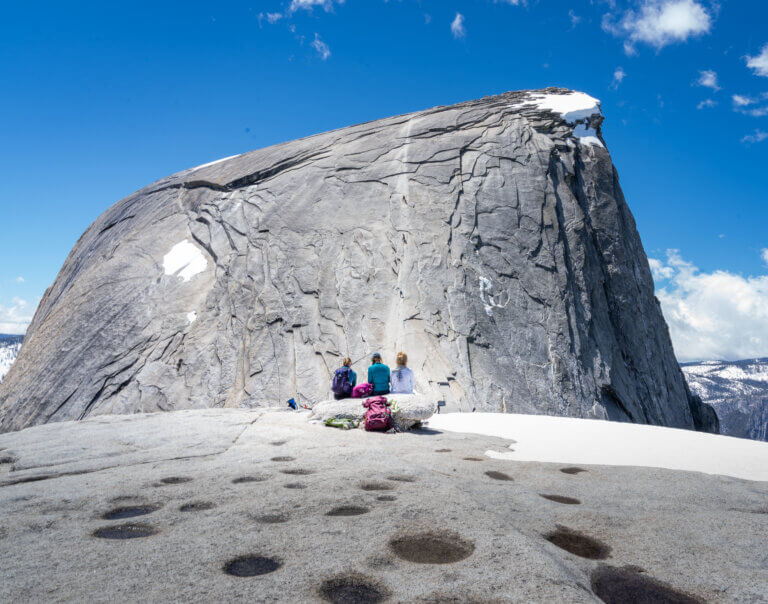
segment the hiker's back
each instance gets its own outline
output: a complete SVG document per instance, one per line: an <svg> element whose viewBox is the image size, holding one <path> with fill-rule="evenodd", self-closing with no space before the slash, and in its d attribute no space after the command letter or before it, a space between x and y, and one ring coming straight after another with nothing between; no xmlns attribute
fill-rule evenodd
<svg viewBox="0 0 768 604"><path fill-rule="evenodd" d="M414 394L414 375L412 370L407 367L400 367L391 373L391 393L408 394Z"/></svg>
<svg viewBox="0 0 768 604"><path fill-rule="evenodd" d="M371 365L368 370L368 382L372 384L374 394L379 394L388 393L390 388L390 368L380 362L378 362Z"/></svg>

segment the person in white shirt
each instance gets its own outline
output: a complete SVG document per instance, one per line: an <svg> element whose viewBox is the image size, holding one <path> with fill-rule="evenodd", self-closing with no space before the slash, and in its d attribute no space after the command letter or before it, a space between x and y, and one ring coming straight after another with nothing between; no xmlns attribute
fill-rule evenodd
<svg viewBox="0 0 768 604"><path fill-rule="evenodd" d="M396 359L397 367L392 371L390 380L391 386L390 394L414 394L414 375L412 370L407 367L407 355L403 352L398 352Z"/></svg>

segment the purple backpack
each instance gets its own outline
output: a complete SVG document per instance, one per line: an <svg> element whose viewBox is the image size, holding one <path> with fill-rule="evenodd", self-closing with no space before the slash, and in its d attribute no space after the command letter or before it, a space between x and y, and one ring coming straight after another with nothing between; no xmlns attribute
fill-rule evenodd
<svg viewBox="0 0 768 604"><path fill-rule="evenodd" d="M367 410L364 421L364 426L366 431L386 431L392 426L391 412L389 408L389 403L385 397L377 396L366 400L363 405Z"/></svg>
<svg viewBox="0 0 768 604"><path fill-rule="evenodd" d="M353 390L349 378L349 367L343 367L335 371L331 389L333 393L340 396L350 396Z"/></svg>
<svg viewBox="0 0 768 604"><path fill-rule="evenodd" d="M364 398L370 395L373 391L373 387L371 383L364 382L354 387L352 391L352 398Z"/></svg>

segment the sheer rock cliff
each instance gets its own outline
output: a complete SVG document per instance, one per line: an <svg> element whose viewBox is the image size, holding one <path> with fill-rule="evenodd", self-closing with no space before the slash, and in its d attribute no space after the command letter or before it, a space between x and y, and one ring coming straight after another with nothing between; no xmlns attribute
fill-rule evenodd
<svg viewBox="0 0 768 604"><path fill-rule="evenodd" d="M360 360L377 350L392 364L396 350L407 351L419 391L445 401L445 409L535 413L609 419L717 431L717 415L690 394L674 354L653 287L647 259L600 131L602 116L594 98L562 89L510 93L371 122L273 146L184 171L148 186L107 209L81 236L38 308L17 361L0 386L0 431L89 416L190 408L281 405L292 396L309 402L327 398L330 375L344 355Z"/></svg>

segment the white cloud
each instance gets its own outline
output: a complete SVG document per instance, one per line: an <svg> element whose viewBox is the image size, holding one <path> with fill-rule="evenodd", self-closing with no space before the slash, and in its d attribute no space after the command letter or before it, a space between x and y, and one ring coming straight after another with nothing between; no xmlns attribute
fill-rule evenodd
<svg viewBox="0 0 768 604"><path fill-rule="evenodd" d="M280 13L266 13L266 17L267 21L271 24L273 24L282 19L283 15Z"/></svg>
<svg viewBox="0 0 768 604"><path fill-rule="evenodd" d="M733 104L733 108L736 112L755 117L760 117L768 115L768 105L764 104L760 107L749 107L768 100L768 93L763 93L757 97L736 94L732 95Z"/></svg>
<svg viewBox="0 0 768 604"><path fill-rule="evenodd" d="M302 9L311 11L314 7L319 6L323 8L327 12L333 11L334 0L296 0L292 0L290 5L288 11L292 13ZM339 4L344 4L344 0L335 0Z"/></svg>
<svg viewBox="0 0 768 604"><path fill-rule="evenodd" d="M717 81L717 73L713 70L703 70L699 72L700 76L696 83L698 86L707 87L717 91L721 89Z"/></svg>
<svg viewBox="0 0 768 604"><path fill-rule="evenodd" d="M570 9L568 13L570 20L571 20L572 28L575 28L582 19L581 17L575 14L574 10Z"/></svg>
<svg viewBox="0 0 768 604"><path fill-rule="evenodd" d="M26 301L15 296L12 300L12 305L8 307L0 305L0 333L11 334L24 334L32 318L34 311Z"/></svg>
<svg viewBox="0 0 768 604"><path fill-rule="evenodd" d="M500 3L512 5L516 6L521 4L525 5L526 4L526 0L494 0L494 3Z"/></svg>
<svg viewBox="0 0 768 604"><path fill-rule="evenodd" d="M696 108L700 110L706 108L712 108L716 106L717 102L711 99L705 99L698 104Z"/></svg>
<svg viewBox="0 0 768 604"><path fill-rule="evenodd" d="M316 32L314 39L311 45L317 51L320 56L321 60L326 60L330 57L331 53L328 45L325 42L324 43Z"/></svg>
<svg viewBox="0 0 768 604"><path fill-rule="evenodd" d="M743 107L757 102L757 99L756 99L742 95L734 94L732 98L735 107Z"/></svg>
<svg viewBox="0 0 768 604"><path fill-rule="evenodd" d="M622 82L625 77L626 77L626 73L622 67L618 67L614 72L611 87L617 89Z"/></svg>
<svg viewBox="0 0 768 604"><path fill-rule="evenodd" d="M19 276L14 280L18 283L24 283L25 281L25 279L21 276Z"/></svg>
<svg viewBox="0 0 768 604"><path fill-rule="evenodd" d="M618 21L610 13L604 16L602 24L604 30L617 36L627 37L624 46L626 54L635 54L635 44L640 42L648 44L658 49L675 42L683 42L693 36L703 35L711 30L712 18L702 4L696 0L642 0L639 11L627 10Z"/></svg>
<svg viewBox="0 0 768 604"><path fill-rule="evenodd" d="M657 288L656 294L669 327L676 354L680 361L725 359L734 360L768 355L768 274L746 277L725 271L702 272L690 262L685 261L677 250L668 250L666 261L649 259Z"/></svg>
<svg viewBox="0 0 768 604"><path fill-rule="evenodd" d="M768 266L768 248L765 248L761 250L761 259L762 257L764 263Z"/></svg>
<svg viewBox="0 0 768 604"><path fill-rule="evenodd" d="M748 68L752 69L755 74L759 76L768 77L768 44L765 44L758 55L745 57L747 66Z"/></svg>
<svg viewBox="0 0 768 604"><path fill-rule="evenodd" d="M756 129L753 134L744 136L741 140L742 143L747 143L752 144L762 142L768 138L768 133L765 132L758 129Z"/></svg>
<svg viewBox="0 0 768 604"><path fill-rule="evenodd" d="M453 35L455 39L464 38L466 35L466 30L464 24L464 16L460 13L457 12L455 17L451 24L450 28Z"/></svg>

